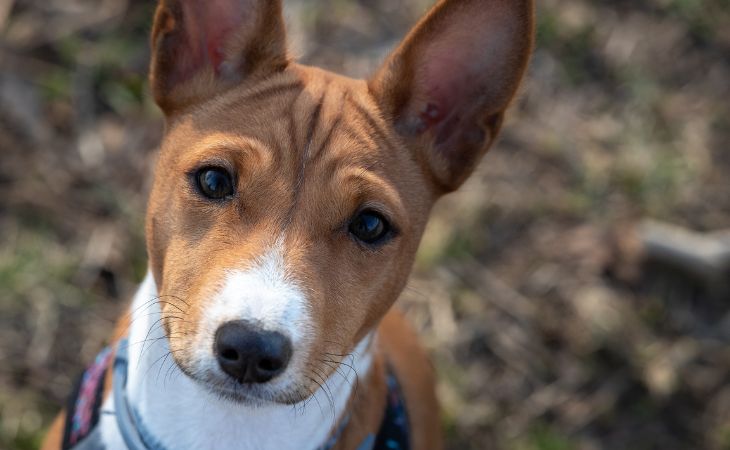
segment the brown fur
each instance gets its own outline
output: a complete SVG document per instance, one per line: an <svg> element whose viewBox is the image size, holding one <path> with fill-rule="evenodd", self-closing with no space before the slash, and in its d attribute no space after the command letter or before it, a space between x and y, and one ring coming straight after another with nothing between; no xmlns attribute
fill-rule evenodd
<svg viewBox="0 0 730 450"><path fill-rule="evenodd" d="M191 350L196 344L196 324L230 268L244 269L281 237L288 270L307 292L317 333L311 344L309 364L330 375L334 369L318 361L323 353L345 354L371 330L378 328L373 367L350 402L353 419L337 446L352 449L366 434L376 430L382 417L385 390L384 365L389 362L401 380L410 416L414 449L440 448L441 437L433 371L415 336L398 313L387 313L406 283L431 207L439 196L459 186L493 142L525 69L532 42L533 14L530 0L442 0L422 20L370 81L355 80L287 61L280 2L215 0L210 16L230 17L230 35L216 35L214 43L198 41L212 24L189 17L197 5L185 1L163 0L158 8L152 35L153 55L150 78L155 98L166 114L167 126L148 207L146 230L150 266L162 299L163 322L176 363L185 371L191 363ZM366 248L347 234L347 222L364 205L379 209L398 230L394 238L376 249ZM197 169L210 165L224 167L235 175L236 193L232 199L215 203L201 197L190 180ZM302 380L303 390L280 400L285 403L306 398L319 386ZM183 307L185 322L172 317ZM50 433L48 442L58 442L58 436Z"/></svg>
<svg viewBox="0 0 730 450"><path fill-rule="evenodd" d="M56 416L49 429L41 446L40 450L58 450L61 448L64 432L64 427L66 418L66 414L63 411Z"/></svg>

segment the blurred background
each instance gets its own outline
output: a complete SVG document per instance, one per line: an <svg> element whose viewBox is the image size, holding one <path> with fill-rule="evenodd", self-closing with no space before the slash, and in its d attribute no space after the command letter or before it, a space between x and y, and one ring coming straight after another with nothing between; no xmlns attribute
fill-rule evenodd
<svg viewBox="0 0 730 450"><path fill-rule="evenodd" d="M730 257L730 4L729 0L540 0L537 45L526 82L498 142L464 189L440 201L424 239L411 280L400 303L422 334L438 371L448 449L730 449ZM142 225L146 196L162 122L145 85L152 0L0 0L0 442L0 449L33 449L69 391L73 380L106 341L114 322L147 269ZM366 76L432 2L428 0L291 1L287 5L291 44L302 61L357 76Z"/></svg>

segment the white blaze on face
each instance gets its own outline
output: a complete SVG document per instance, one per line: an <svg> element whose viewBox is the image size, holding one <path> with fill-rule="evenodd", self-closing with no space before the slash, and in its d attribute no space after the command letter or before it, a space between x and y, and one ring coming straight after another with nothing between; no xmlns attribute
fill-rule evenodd
<svg viewBox="0 0 730 450"><path fill-rule="evenodd" d="M218 328L229 321L242 320L258 325L264 330L280 332L291 340L294 351L294 359L298 359L297 354L312 334L312 326L306 297L295 281L287 273L287 269L282 254L282 243L279 239L270 250L257 259L246 269L229 269L222 283L222 287L205 310L201 323L201 337L207 342L200 348L205 352L210 352L212 341ZM202 355L204 360L210 360L210 355Z"/></svg>
<svg viewBox="0 0 730 450"><path fill-rule="evenodd" d="M159 304L153 301L159 295L152 276L149 272L133 301L130 330L128 396L130 404L140 416L142 421L165 449L222 449L247 447L254 449L300 450L303 443L324 443L345 414L358 379L367 378L373 359L371 347L375 332L370 333L356 345L346 363L335 370L309 398L293 405L269 402L258 405L231 402L180 372L173 361L163 362L170 351L162 330L156 323L160 316ZM281 392L297 384L295 366L301 371L315 327L309 325L307 300L294 281L287 277L280 249L276 247L245 270L231 270L219 291L210 301L216 308L208 308L200 323L199 340L196 344L197 368L221 380L229 377L221 373L212 351L212 341L217 328L228 320L257 318L268 327L276 327L300 343L287 370L288 376L274 378L265 385L269 393ZM114 415L104 414L99 418L104 448L115 449L126 448ZM115 411L113 396L107 396L102 410ZM312 397L321 407L310 405Z"/></svg>

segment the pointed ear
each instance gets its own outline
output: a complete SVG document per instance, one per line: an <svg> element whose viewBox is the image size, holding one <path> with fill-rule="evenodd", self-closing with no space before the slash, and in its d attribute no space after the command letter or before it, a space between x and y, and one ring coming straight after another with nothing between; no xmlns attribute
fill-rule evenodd
<svg viewBox="0 0 730 450"><path fill-rule="evenodd" d="M167 115L200 101L205 100L240 83L246 77L270 73L284 68L288 63L286 51L285 30L280 0L160 0L156 11L151 39L152 57L150 72L151 85L155 100Z"/></svg>
<svg viewBox="0 0 730 450"><path fill-rule="evenodd" d="M370 89L380 106L409 145L418 151L442 193L454 190L469 176L498 133L505 110L516 92L526 67L533 40L533 6L531 0L442 0L419 22L369 82Z"/></svg>

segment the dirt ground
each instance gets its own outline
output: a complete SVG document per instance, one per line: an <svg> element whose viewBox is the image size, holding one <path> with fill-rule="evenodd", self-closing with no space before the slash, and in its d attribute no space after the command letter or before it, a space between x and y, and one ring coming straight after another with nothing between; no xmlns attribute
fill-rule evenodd
<svg viewBox="0 0 730 450"><path fill-rule="evenodd" d="M468 184L439 203L420 250L413 276L399 303L422 334L436 365L449 449L730 449L730 296L713 290L699 276L642 262L637 248L638 224L651 218L706 233L730 229L730 2L726 0L540 0L538 11L538 40L527 81L498 142ZM0 233L0 449L36 449L42 433L70 389L72 380L103 344L114 321L146 270L142 222L155 148L161 136L161 117L149 98L145 77L152 2L139 0L0 0ZM286 4L292 45L302 61L365 77L429 4L430 0L290 1Z"/></svg>

